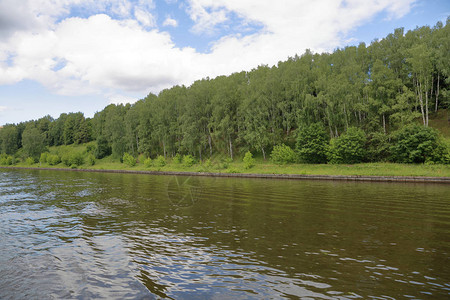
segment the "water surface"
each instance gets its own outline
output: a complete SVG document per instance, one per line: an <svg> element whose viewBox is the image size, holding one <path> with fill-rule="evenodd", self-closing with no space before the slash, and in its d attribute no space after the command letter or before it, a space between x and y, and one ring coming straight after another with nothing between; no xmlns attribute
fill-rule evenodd
<svg viewBox="0 0 450 300"><path fill-rule="evenodd" d="M450 186L441 184L377 183L229 178L184 177L51 171L4 170L0 171L0 299L74 299L94 298L117 299L280 299L369 299L413 298L418 299L449 299L450 293Z"/></svg>

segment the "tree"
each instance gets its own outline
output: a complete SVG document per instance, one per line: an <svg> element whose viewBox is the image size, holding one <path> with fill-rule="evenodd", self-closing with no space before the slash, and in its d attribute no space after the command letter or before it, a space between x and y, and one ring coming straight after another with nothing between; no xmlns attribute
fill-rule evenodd
<svg viewBox="0 0 450 300"><path fill-rule="evenodd" d="M346 163L351 164L363 162L366 156L366 151L365 146L367 138L363 130L355 127L349 127L347 131L339 137L331 140L329 154L329 159L331 163Z"/></svg>
<svg viewBox="0 0 450 300"><path fill-rule="evenodd" d="M412 124L407 126L396 132L393 136L393 142L391 148L390 147L393 162L406 163L422 163L426 162L441 163L445 163L446 161L449 150L442 142L437 131L432 128L420 126L416 124Z"/></svg>
<svg viewBox="0 0 450 300"><path fill-rule="evenodd" d="M16 126L12 125L7 125L0 129L0 147L1 153L7 154L10 155L14 154L18 149L18 131Z"/></svg>
<svg viewBox="0 0 450 300"><path fill-rule="evenodd" d="M44 145L45 138L43 134L35 127L31 127L33 126L29 124L23 133L22 138L22 142L24 151L26 155L33 158L38 161L41 153L45 151L45 143Z"/></svg>
<svg viewBox="0 0 450 300"><path fill-rule="evenodd" d="M321 163L327 163L328 137L321 123L314 123L308 126L305 126L299 129L296 146L297 153L301 161L307 163L312 163L316 164Z"/></svg>

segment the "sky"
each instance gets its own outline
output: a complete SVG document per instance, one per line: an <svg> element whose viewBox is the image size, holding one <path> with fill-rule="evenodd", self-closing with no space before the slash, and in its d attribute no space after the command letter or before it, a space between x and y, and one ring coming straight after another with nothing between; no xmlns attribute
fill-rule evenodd
<svg viewBox="0 0 450 300"><path fill-rule="evenodd" d="M213 0L0 0L0 125L37 119L47 115L57 119L62 112L82 112L89 118L109 104L132 103L148 95L176 85L190 85L196 80L250 70L262 64L271 66L310 49L315 53L330 52L337 48L380 39L402 26L405 31L426 25L433 26L439 21L445 22L450 13L450 1L444 0Z"/></svg>

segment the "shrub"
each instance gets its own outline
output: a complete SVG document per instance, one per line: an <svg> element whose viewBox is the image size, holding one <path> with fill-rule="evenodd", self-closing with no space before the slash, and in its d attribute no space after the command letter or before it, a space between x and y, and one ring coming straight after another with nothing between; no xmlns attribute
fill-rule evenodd
<svg viewBox="0 0 450 300"><path fill-rule="evenodd" d="M416 124L412 124L401 129L393 134L393 144L390 148L393 162L407 163L448 163L449 150L435 129Z"/></svg>
<svg viewBox="0 0 450 300"><path fill-rule="evenodd" d="M96 152L97 147L93 144L88 144L86 148L87 153L95 154Z"/></svg>
<svg viewBox="0 0 450 300"><path fill-rule="evenodd" d="M41 152L40 160L38 160L42 163L47 163L47 159L49 154L48 152L43 152L42 154Z"/></svg>
<svg viewBox="0 0 450 300"><path fill-rule="evenodd" d="M374 132L369 135L367 143L367 157L369 161L373 162L388 161L390 154L390 149L389 136L384 133L380 132Z"/></svg>
<svg viewBox="0 0 450 300"><path fill-rule="evenodd" d="M0 157L0 165L11 165L15 164L15 160L13 156L8 155L4 154L1 154Z"/></svg>
<svg viewBox="0 0 450 300"><path fill-rule="evenodd" d="M253 167L255 165L253 156L251 152L249 151L248 150L244 156L243 160L245 169L249 169Z"/></svg>
<svg viewBox="0 0 450 300"><path fill-rule="evenodd" d="M72 165L71 160L71 155L70 153L66 153L62 155L61 160L64 165L70 167Z"/></svg>
<svg viewBox="0 0 450 300"><path fill-rule="evenodd" d="M228 157L224 159L221 159L221 164L222 168L227 169L233 161L231 158Z"/></svg>
<svg viewBox="0 0 450 300"><path fill-rule="evenodd" d="M47 157L47 163L50 165L56 165L60 163L61 161L60 157L58 155L54 154L48 154Z"/></svg>
<svg viewBox="0 0 450 300"><path fill-rule="evenodd" d="M95 165L95 156L91 154L89 154L88 159L88 164L91 166Z"/></svg>
<svg viewBox="0 0 450 300"><path fill-rule="evenodd" d="M346 163L350 164L362 162L366 156L366 151L365 146L367 138L363 130L355 127L349 127L347 132L343 134L339 137L331 140L330 143L329 155L329 159L331 163Z"/></svg>
<svg viewBox="0 0 450 300"><path fill-rule="evenodd" d="M288 146L284 144L280 144L282 145L275 145L271 154L271 158L275 163L280 164L292 163L296 161L295 160L296 156L294 151Z"/></svg>
<svg viewBox="0 0 450 300"><path fill-rule="evenodd" d="M133 156L128 153L124 153L123 158L123 163L124 163L129 166L132 167L136 165L136 160Z"/></svg>
<svg viewBox="0 0 450 300"><path fill-rule="evenodd" d="M25 162L26 162L27 165L33 165L35 162L34 158L30 157L28 157Z"/></svg>
<svg viewBox="0 0 450 300"><path fill-rule="evenodd" d="M84 164L84 156L82 152L75 152L77 153L73 153L70 157L70 159L71 165L81 166L80 165Z"/></svg>
<svg viewBox="0 0 450 300"><path fill-rule="evenodd" d="M321 123L315 123L305 127L302 127L298 133L296 148L300 161L307 163L327 163L328 137Z"/></svg>
<svg viewBox="0 0 450 300"><path fill-rule="evenodd" d="M144 166L148 168L152 166L152 159L150 158L146 158L144 161Z"/></svg>
<svg viewBox="0 0 450 300"><path fill-rule="evenodd" d="M159 155L158 155L154 161L154 165L158 167L162 167L166 165L166 161L164 157L165 156Z"/></svg>
<svg viewBox="0 0 450 300"><path fill-rule="evenodd" d="M173 161L175 164L181 164L182 160L182 156L178 153L174 156Z"/></svg>
<svg viewBox="0 0 450 300"><path fill-rule="evenodd" d="M97 139L97 146L95 152L95 157L98 159L100 159L107 156L111 154L112 150L108 143L107 139L105 137L101 136L100 135Z"/></svg>
<svg viewBox="0 0 450 300"><path fill-rule="evenodd" d="M212 162L210 158L208 158L204 163L205 167L209 168L212 167Z"/></svg>
<svg viewBox="0 0 450 300"><path fill-rule="evenodd" d="M195 158L191 155L184 155L183 158L183 164L185 167L189 167L193 166L195 162Z"/></svg>

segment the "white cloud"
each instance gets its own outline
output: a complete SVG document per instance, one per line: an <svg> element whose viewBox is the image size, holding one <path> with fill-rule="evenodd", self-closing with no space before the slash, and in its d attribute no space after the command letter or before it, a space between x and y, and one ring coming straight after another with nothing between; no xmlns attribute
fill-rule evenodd
<svg viewBox="0 0 450 300"><path fill-rule="evenodd" d="M135 9L134 15L136 19L140 23L145 27L155 27L156 23L154 16L149 12L138 8L139 9Z"/></svg>
<svg viewBox="0 0 450 300"><path fill-rule="evenodd" d="M400 17L408 12L415 0L368 0L363 2L355 0L342 1L328 0L314 1L286 0L282 3L265 0L250 1L234 0L190 0L187 11L195 24L191 30L198 33L213 32L218 25L228 22L232 16L237 16L244 24L260 24L262 29L250 35L233 34L222 37L213 43L209 54L200 53L191 48L177 48L169 34L155 28L155 20L151 12L155 7L152 1L140 1L131 5L129 0L23 0L28 4L22 7L12 0L0 0L0 22L7 23L6 29L0 32L0 84L11 84L26 79L38 81L51 90L60 94L94 94L113 95L111 99L122 99L116 95L155 92L175 84L189 84L198 78L215 76L253 68L262 63L271 65L310 48L314 51L332 50L349 38L344 35L382 11L393 17ZM73 5L82 5L93 13L89 18L68 18L57 23L58 18L68 13ZM176 20L167 17L163 26L175 26ZM11 18L3 20L4 10L11 8ZM100 12L112 11L121 17L116 19ZM24 17L24 24L18 21ZM20 9L12 9L16 4Z"/></svg>
<svg viewBox="0 0 450 300"><path fill-rule="evenodd" d="M176 27L178 26L178 24L177 20L174 19L169 16L167 16L167 17L163 23L163 26L167 26Z"/></svg>
<svg viewBox="0 0 450 300"><path fill-rule="evenodd" d="M7 107L5 106L0 106L0 112L6 111L7 109Z"/></svg>

